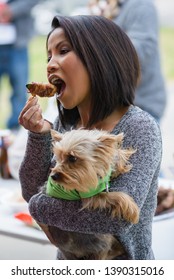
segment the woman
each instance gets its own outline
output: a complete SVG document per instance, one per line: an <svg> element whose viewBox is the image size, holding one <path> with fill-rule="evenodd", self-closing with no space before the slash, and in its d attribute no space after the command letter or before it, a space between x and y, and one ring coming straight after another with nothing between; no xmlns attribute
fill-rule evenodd
<svg viewBox="0 0 174 280"><path fill-rule="evenodd" d="M111 191L124 191L134 198L140 209L140 219L138 224L134 225L123 220L111 219L105 212L84 210L79 212L81 205L80 201L68 201L51 198L40 192L40 188L47 181L52 161L50 128L51 124L43 119L41 110L36 97L29 100L19 116L19 123L29 131L26 153L20 169L20 179L22 187L23 196L29 203L29 209L32 216L39 222L50 226L53 236L57 228L68 231L93 234L94 233L110 233L117 236L126 251L125 259L155 259L151 247L152 221L156 207L156 202L158 183L158 176L160 167L162 146L159 126L150 115L133 105L135 88L139 79L139 65L136 52L131 42L125 33L113 22L103 17L95 16L86 16L68 17L58 16L53 19L52 25L53 29L47 37L47 49L48 63L47 67L48 81L55 85L61 82L61 87L58 87L57 99L59 111L59 115L54 124L54 129L63 132L75 128L102 129L114 134L125 132L124 147L132 147L138 150L130 159L133 166L131 171L111 181ZM59 254L58 258L65 258Z"/></svg>

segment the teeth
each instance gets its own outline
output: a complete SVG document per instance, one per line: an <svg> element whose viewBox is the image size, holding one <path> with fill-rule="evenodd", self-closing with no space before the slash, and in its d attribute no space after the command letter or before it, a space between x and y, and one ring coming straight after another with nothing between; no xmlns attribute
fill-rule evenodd
<svg viewBox="0 0 174 280"><path fill-rule="evenodd" d="M56 78L52 78L51 81L52 84L61 84L62 82L62 80L58 78L54 77Z"/></svg>

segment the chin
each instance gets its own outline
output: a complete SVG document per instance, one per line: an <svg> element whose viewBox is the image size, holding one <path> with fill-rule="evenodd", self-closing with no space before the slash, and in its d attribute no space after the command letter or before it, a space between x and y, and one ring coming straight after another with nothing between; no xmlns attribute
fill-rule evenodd
<svg viewBox="0 0 174 280"><path fill-rule="evenodd" d="M64 109L70 110L75 108L76 106L77 105L68 104L60 101L60 102Z"/></svg>

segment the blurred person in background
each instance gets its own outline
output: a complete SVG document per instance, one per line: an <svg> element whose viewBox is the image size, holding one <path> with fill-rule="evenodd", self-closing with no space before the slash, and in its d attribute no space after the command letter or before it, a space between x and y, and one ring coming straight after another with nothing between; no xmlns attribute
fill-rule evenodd
<svg viewBox="0 0 174 280"><path fill-rule="evenodd" d="M38 0L3 0L5 1L0 0L0 80L4 74L8 76L10 85L12 89L11 98L11 115L9 118L6 126L10 129L16 131L19 127L18 120L18 116L26 101L26 85L28 78L29 71L28 58L28 44L34 33L33 19L31 15L31 11L34 6L40 1Z"/></svg>
<svg viewBox="0 0 174 280"><path fill-rule="evenodd" d="M89 0L86 9L73 11L73 14L80 12L87 14L93 14L102 15L113 20L117 24L125 31L133 43L137 51L141 66L141 81L136 91L135 100L135 104L149 113L159 122L163 116L166 105L166 94L165 83L162 71L161 64L159 42L159 27L157 11L153 0Z"/></svg>

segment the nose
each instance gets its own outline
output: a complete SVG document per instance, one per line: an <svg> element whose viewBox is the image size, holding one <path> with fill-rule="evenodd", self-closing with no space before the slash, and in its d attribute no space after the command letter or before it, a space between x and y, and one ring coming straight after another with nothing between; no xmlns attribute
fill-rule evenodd
<svg viewBox="0 0 174 280"><path fill-rule="evenodd" d="M58 172L53 174L52 173L51 178L55 181L60 180L61 176L62 175Z"/></svg>
<svg viewBox="0 0 174 280"><path fill-rule="evenodd" d="M48 74L52 73L58 69L59 68L59 64L58 63L55 59L51 58L47 65L47 70Z"/></svg>

